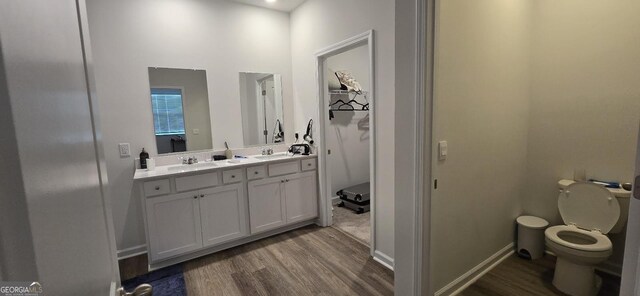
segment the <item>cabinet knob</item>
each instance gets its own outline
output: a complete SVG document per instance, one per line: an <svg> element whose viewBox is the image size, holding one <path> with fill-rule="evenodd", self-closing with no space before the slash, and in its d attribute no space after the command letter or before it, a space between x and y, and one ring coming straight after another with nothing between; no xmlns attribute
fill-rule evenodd
<svg viewBox="0 0 640 296"><path fill-rule="evenodd" d="M196 195L192 198L197 199L199 197Z"/></svg>
<svg viewBox="0 0 640 296"><path fill-rule="evenodd" d="M307 166L312 166L312 164L310 163L308 163Z"/></svg>
<svg viewBox="0 0 640 296"><path fill-rule="evenodd" d="M255 171L254 174L257 175L260 173L257 171Z"/></svg>
<svg viewBox="0 0 640 296"><path fill-rule="evenodd" d="M160 190L160 186L155 186L155 190Z"/></svg>
<svg viewBox="0 0 640 296"><path fill-rule="evenodd" d="M235 175L232 175L231 178L235 178Z"/></svg>
<svg viewBox="0 0 640 296"><path fill-rule="evenodd" d="M200 196L201 198L204 197L204 194L201 194Z"/></svg>

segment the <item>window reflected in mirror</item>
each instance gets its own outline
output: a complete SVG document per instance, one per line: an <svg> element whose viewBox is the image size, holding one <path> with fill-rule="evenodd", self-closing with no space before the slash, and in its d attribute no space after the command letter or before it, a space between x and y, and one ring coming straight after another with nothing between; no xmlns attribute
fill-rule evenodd
<svg viewBox="0 0 640 296"><path fill-rule="evenodd" d="M206 75L204 70L158 68L149 68L150 94L154 125L154 130L158 154L212 149L212 136L209 103Z"/></svg>

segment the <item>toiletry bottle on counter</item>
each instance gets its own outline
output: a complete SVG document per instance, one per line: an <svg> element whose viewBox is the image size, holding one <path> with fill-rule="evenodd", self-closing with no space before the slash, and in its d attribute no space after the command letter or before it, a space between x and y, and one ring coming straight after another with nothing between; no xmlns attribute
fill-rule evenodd
<svg viewBox="0 0 640 296"><path fill-rule="evenodd" d="M141 154L140 152L140 165L141 169L147 169L147 161L146 161L149 157L149 155L145 150L143 147Z"/></svg>

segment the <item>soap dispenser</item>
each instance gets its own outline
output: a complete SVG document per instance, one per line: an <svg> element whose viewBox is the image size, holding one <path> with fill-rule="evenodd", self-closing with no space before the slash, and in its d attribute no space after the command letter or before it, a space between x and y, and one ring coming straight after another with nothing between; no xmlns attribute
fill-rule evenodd
<svg viewBox="0 0 640 296"><path fill-rule="evenodd" d="M142 151L139 156L140 156L140 165L141 169L147 169L147 159L149 158L149 154L146 152L144 148L143 147Z"/></svg>

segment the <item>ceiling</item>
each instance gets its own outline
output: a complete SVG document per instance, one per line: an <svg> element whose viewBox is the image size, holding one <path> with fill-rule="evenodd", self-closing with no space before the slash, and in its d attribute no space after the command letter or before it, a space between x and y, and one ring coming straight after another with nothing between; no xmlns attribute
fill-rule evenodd
<svg viewBox="0 0 640 296"><path fill-rule="evenodd" d="M267 8L286 12L290 12L307 0L278 0L273 3L268 3L264 0L231 0L233 1L250 5L263 7Z"/></svg>

